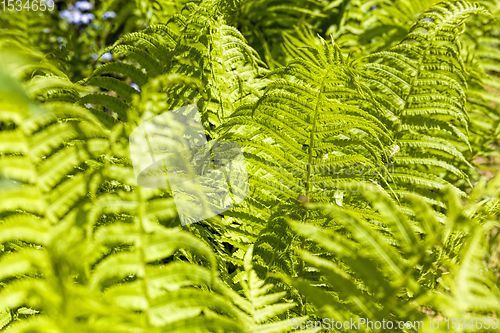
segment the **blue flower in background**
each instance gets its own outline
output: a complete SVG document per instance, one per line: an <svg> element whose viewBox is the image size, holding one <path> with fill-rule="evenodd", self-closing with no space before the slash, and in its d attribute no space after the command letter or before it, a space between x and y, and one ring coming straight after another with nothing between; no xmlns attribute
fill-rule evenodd
<svg viewBox="0 0 500 333"><path fill-rule="evenodd" d="M77 1L75 4L76 9L84 11L87 10L91 10L93 8L93 4L87 1Z"/></svg>
<svg viewBox="0 0 500 333"><path fill-rule="evenodd" d="M434 20L430 18L424 18L420 21L424 21L431 22Z"/></svg>
<svg viewBox="0 0 500 333"><path fill-rule="evenodd" d="M86 14L82 14L81 18L81 22L85 24L87 24L91 21L90 20L96 19L95 18L94 14L90 13L84 13Z"/></svg>
<svg viewBox="0 0 500 333"><path fill-rule="evenodd" d="M373 10L374 10L378 7L375 5L374 5L370 8Z"/></svg>
<svg viewBox="0 0 500 333"><path fill-rule="evenodd" d="M68 19L69 20L72 16L70 11L68 10L63 10L61 11L60 12L60 17L64 19Z"/></svg>
<svg viewBox="0 0 500 333"><path fill-rule="evenodd" d="M70 23L77 23L77 24L81 22L82 14L77 10L68 11L70 10L64 10L60 12L60 14L61 18L65 18Z"/></svg>
<svg viewBox="0 0 500 333"><path fill-rule="evenodd" d="M131 87L135 89L140 92L141 92L141 90L138 85L132 82L131 85Z"/></svg>
<svg viewBox="0 0 500 333"><path fill-rule="evenodd" d="M112 58L112 54L109 52L105 53L101 56L102 59L107 60L111 60Z"/></svg>
<svg viewBox="0 0 500 333"><path fill-rule="evenodd" d="M116 13L112 11L108 11L103 14L103 19L114 18L116 17Z"/></svg>
<svg viewBox="0 0 500 333"><path fill-rule="evenodd" d="M95 19L95 15L91 13L82 13L78 10L88 10L93 8L92 4L86 1L78 1L75 6L70 5L68 6L69 10L62 10L60 13L60 17L67 20L69 24L70 23L81 24L79 23L88 24L91 20Z"/></svg>

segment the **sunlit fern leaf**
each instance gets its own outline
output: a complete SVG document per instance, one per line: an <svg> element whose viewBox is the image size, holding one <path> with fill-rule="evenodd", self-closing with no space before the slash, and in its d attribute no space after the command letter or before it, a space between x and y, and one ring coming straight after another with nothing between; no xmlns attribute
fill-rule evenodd
<svg viewBox="0 0 500 333"><path fill-rule="evenodd" d="M381 160L375 147L381 144L379 140L388 140L382 124L373 116L362 108L354 106L350 103L350 98L358 97L362 102L364 98L368 107L369 99L358 92L364 89L356 83L356 74L349 69L349 65L345 64L339 50L323 41L322 47L317 49L305 48L300 53L301 57L294 60L286 67L276 70L275 74L293 75L295 80L286 81L282 79L277 79L268 85L265 94L253 105L245 105L239 108L223 127L232 127L225 136L229 139L239 141L248 149L247 156L265 172L260 178L266 180L263 176L281 163L280 176L284 178L286 184L293 182L301 185L293 189L297 196L300 192L310 195L331 185L333 179L328 179L328 174L323 181L313 168L329 168L337 171L341 167L347 167L353 163L374 164ZM312 176L318 176L321 180L315 183L313 188ZM276 175L270 174L269 180L273 181ZM265 164L272 167L267 172ZM240 137L239 133L245 133L245 137ZM333 190L330 186L328 193Z"/></svg>
<svg viewBox="0 0 500 333"><path fill-rule="evenodd" d="M147 81L161 75L170 78L169 85L164 92L169 95L164 111L181 107L189 103L197 103L207 130L212 126L218 126L224 118L232 113L235 103L241 103L260 95L259 91L265 81L255 82L255 78L259 73L259 66L263 65L255 51L249 47L241 34L235 29L224 24L224 20L219 12L224 8L221 2L205 0L198 3L190 2L180 14L172 17L168 24L153 25L141 31L124 35L116 42L102 52L111 52L118 56L123 56L126 62L106 64L96 69L92 77L80 82L90 85L96 85L107 91L114 91L120 98L88 95L79 101L80 105L87 103L103 106L118 114L123 119L123 110L131 105L126 105L119 98L129 103L134 92L128 83L118 82L114 78L102 75L124 75L140 87L144 87ZM199 81L194 90L191 83ZM203 33L207 34L202 38L197 38Z"/></svg>
<svg viewBox="0 0 500 333"><path fill-rule="evenodd" d="M234 306L231 300L243 308L249 309L244 300L229 289L217 278L215 257L206 243L185 232L157 225L158 220L175 218L176 212L173 200L163 200L155 205L153 201L160 199L163 193L157 190L131 192L126 182L136 183L124 170L120 171L120 162L111 171L93 155L108 154L107 158L119 162L118 158L111 155L109 149L122 154L118 143L109 141L108 133L91 114L80 113L81 109L70 104L56 103L46 109L30 100L23 91L23 87L4 74L2 80L11 91L10 99L2 99L2 106L11 112L10 118L18 125L10 133L2 131L2 135L11 142L19 141L15 153L22 152L31 162L25 165L31 173L11 173L8 169L21 166L15 160L5 159L1 170L6 178L13 178L2 182L0 241L3 245L12 242L25 242L16 251L2 256L2 288L0 292L0 307L14 310L26 306L22 313L33 318L8 325L10 332L21 332L28 330L37 332L56 331L106 331L121 332L132 328L136 331L210 331L224 327L228 331L240 331L252 322L245 312ZM101 289L111 290L114 281L132 278L147 281L147 285L134 294L137 283L120 284L127 290L103 297ZM125 182L112 181L119 190L103 187L105 178L110 176ZM179 262L169 264L172 269L161 269L174 253ZM119 139L120 125L111 132L111 138ZM201 261L191 255L189 249L201 254ZM87 165L81 172L76 171L83 160ZM17 108L12 109L11 99L17 101ZM146 299L146 308L136 305ZM130 269L116 270L129 263ZM66 313L65 320L59 320L61 313ZM81 260L82 253L87 253L86 259ZM194 265L199 266L198 270L188 268ZM124 304L123 295L130 295ZM108 328L111 322L116 328ZM71 314L64 309L73 309ZM33 134L33 140L26 139Z"/></svg>
<svg viewBox="0 0 500 333"><path fill-rule="evenodd" d="M37 315L38 311L32 311L35 318L8 326L14 332L21 332L34 321L47 322L33 331L44 332L49 329L62 331L82 329L102 332L112 322L117 328L116 332L123 332L119 327L134 327L144 332L159 331L174 327L177 333L195 329L208 332L212 327L225 327L232 332L241 327L247 327L249 322L244 312L230 305L231 297L238 297L216 280L213 254L207 246L186 232L152 225L153 229L148 232L129 228L125 225L113 224L97 231L94 245L85 240L82 229L78 229L69 219L55 227L45 231L47 240L41 249L26 249L2 257L2 279L18 276L3 287L0 293L0 305L13 309L25 304L33 309L43 310L43 314ZM145 265L144 261L156 261L180 248L187 250L188 246L199 253L213 265L207 269L200 267L191 269L192 264L184 263ZM122 260L128 252L114 253L103 260L93 269L92 256L83 261L74 261L81 253L89 250L107 255L99 246L114 246L123 242L137 242L137 260L127 261ZM134 274L138 279L108 288L105 296L93 287L93 281L101 281L106 271L106 281L117 274L116 267L125 268L127 262L131 269L123 269L120 274ZM9 227L7 222L0 224L0 234L2 243L11 238L33 240L16 219L16 226ZM54 321L67 305L79 310L71 314L67 313L64 321ZM163 237L155 241L151 237L162 229L163 236L176 240L170 243ZM76 272L85 276L78 284L69 281ZM205 286L219 292L219 297L216 293L198 289L196 285ZM84 268L94 270L87 283L84 272ZM236 303L244 305L244 300L237 298ZM64 243L59 240L62 234L66 234ZM148 279L146 284L139 283L141 279ZM68 298L55 297L65 294ZM114 308L112 314L105 313ZM139 310L145 315L137 315ZM39 275L36 279L28 277Z"/></svg>
<svg viewBox="0 0 500 333"><path fill-rule="evenodd" d="M469 74L467 96L468 108L471 114L470 138L472 149L471 156L496 154L494 144L500 132L498 128L499 120L498 100L496 92L500 87L500 82L496 75L500 70L500 54L498 48L498 21L492 18L498 16L500 8L496 1L481 1L481 5L489 9L492 15L473 15L467 22L467 28L460 37L465 53L465 64Z"/></svg>
<svg viewBox="0 0 500 333"><path fill-rule="evenodd" d="M127 120L127 112L128 106L125 102L118 98L107 94L90 94L85 96L77 102L81 105L87 104L91 104L100 105L114 111L118 117L122 120Z"/></svg>
<svg viewBox="0 0 500 333"><path fill-rule="evenodd" d="M250 224L257 236L255 247L256 270L260 278L270 278L270 272L307 274L307 270L299 263L293 254L293 249L301 246L301 240L291 237L282 238L287 229L280 226L287 214L298 214L298 218L314 224L324 223L324 216L302 212L299 204L310 201L327 202L338 201L341 193L344 205L359 207L363 206L356 192L347 189L347 184L357 180L380 179L381 173L369 172L379 167L383 171L382 157L385 153L382 147L391 140L386 128L376 117L376 107L368 89L358 82L358 75L344 59L340 51L336 46L321 40L316 47L308 46L294 50L295 59L286 67L277 69L272 73L279 77L268 84L265 93L255 103L241 105L221 128L221 139L238 142L244 150L251 191L244 204L224 214L235 224L240 218L242 224ZM240 259L245 250L246 244L242 244L236 253ZM277 291L287 287L278 281L275 285ZM295 302L303 302L297 294L292 296ZM254 217L247 220L246 215ZM286 80L278 76L291 78Z"/></svg>
<svg viewBox="0 0 500 333"><path fill-rule="evenodd" d="M253 257L256 274L257 272L261 278L267 278L271 272L281 272L288 275L292 275L295 270L294 266L296 263L290 256L290 249L293 245L294 237L290 230L286 224L286 218L290 216L297 218L296 212L293 212L292 207L288 206L276 209L276 213L271 216L266 226L259 234L253 245L254 249ZM290 212L284 213L283 210L289 210Z"/></svg>
<svg viewBox="0 0 500 333"><path fill-rule="evenodd" d="M94 71L92 75L89 79L85 79L81 82L82 84L93 78L94 76L99 75L115 73L121 75L131 77L132 81L141 86L147 83L148 78L146 74L144 74L141 70L130 64L118 62L110 62L112 63L107 63L100 66Z"/></svg>
<svg viewBox="0 0 500 333"><path fill-rule="evenodd" d="M463 214L471 209L483 209L473 201L463 207L456 195L449 187L446 191L446 205L454 210L446 224L441 224L439 215L416 196L409 198L415 208L414 223L398 210L390 197L373 188L365 190L363 194L375 210L380 213L383 223L389 227L396 246L389 245L371 223L334 205L311 205L310 208L326 210L335 221L345 226L350 237L346 238L344 234L297 222L289 221L293 230L323 247L334 259L328 261L326 253L313 255L310 251L299 250L299 255L311 266L321 270L323 278L320 282L301 279L293 279L283 274L274 275L300 290L315 305L310 309L319 317L327 317L342 321L352 318L394 318L398 320L428 320L418 307L423 305L435 310L447 312L445 316L464 316L468 318L476 318L484 313L494 313L500 304L497 299L498 287L491 285L489 273L482 260L486 252L479 239L492 224L482 226L475 220L464 218ZM469 281L472 275L476 276L475 282ZM465 226L470 232L462 232ZM491 287L493 294L486 292ZM454 245L449 244L454 238Z"/></svg>
<svg viewBox="0 0 500 333"><path fill-rule="evenodd" d="M98 68L89 78L73 84L41 54L27 50L0 57L10 75L0 74L2 98L0 102L0 301L0 322L11 332L190 332L195 331L288 332L295 313L346 320L357 317L403 320L423 319L422 305L453 317L497 314L499 292L482 260L486 250L481 238L499 211L497 191L470 194L477 203L462 208L472 157L495 140L496 95L482 91L483 70L496 72L496 32L483 33L497 23L480 21L471 34L484 34L474 52L465 53L458 43L466 16L484 11L463 1L441 4L414 18L434 1L396 1L396 5L374 1L353 1L350 8L340 1L294 1L286 5L265 1L177 1L178 8L148 19L162 23L124 36L103 52L112 51L115 60ZM236 141L243 147L251 189L245 201L230 211L179 229L176 203L169 190L141 188L138 184L130 162L129 134L138 124L152 116L189 104L198 105L209 139ZM335 43L349 47L345 50L314 35L339 18ZM345 51L356 51L357 45L361 51L384 50L360 61L344 56ZM161 0L137 6L145 11L165 5ZM118 16L121 21L136 3L129 3ZM258 47L268 64L262 62L250 44ZM26 32L14 32L10 38L26 37ZM483 83L500 86L492 76ZM291 60L286 67L278 64L288 56ZM252 18L259 18L260 27L254 28ZM3 50L13 44L2 39ZM307 209L312 201L318 209Z"/></svg>
<svg viewBox="0 0 500 333"><path fill-rule="evenodd" d="M40 51L45 54L53 52L57 49L57 44L47 42L48 36L47 31L48 27L53 27L53 22L58 19L58 11L50 10L43 11L41 10L29 10L23 9L19 10L19 6L27 5L25 4L16 3L17 10L2 10L2 20L0 23L0 28L2 28L2 32L0 39L5 40L16 41L26 47Z"/></svg>
<svg viewBox="0 0 500 333"><path fill-rule="evenodd" d="M223 21L219 21L214 23L210 33L208 48L208 59L212 66L208 70L211 76L210 85L211 99L208 103L207 107L213 110L212 112L218 114L222 122L233 113L238 105L257 98L263 93L259 92L265 85L265 80L256 80L258 75L266 71L262 68L263 64L255 50L248 46L244 38L238 30L232 27L225 25Z"/></svg>
<svg viewBox="0 0 500 333"><path fill-rule="evenodd" d="M0 328L2 328L6 326L12 319L12 316L10 311L6 309L0 313Z"/></svg>
<svg viewBox="0 0 500 333"><path fill-rule="evenodd" d="M227 306L223 296L218 296L214 293L210 294L190 287L199 284L216 290L215 260L209 248L199 240L184 232L173 229L168 229L142 220L132 224L112 224L99 228L96 234L97 243L111 248L117 245L124 243L131 245L131 250L112 255L99 262L90 280L90 288L100 290L107 287L107 297L113 302L127 308L144 312L149 323L153 326L175 325L176 322L184 322L183 317L188 316L195 317L210 309L219 312L212 320L223 320L219 314L225 314L237 320L244 318L237 310ZM146 265L169 257L181 248L185 251L193 250L201 255L204 260L208 260L208 269L198 269L190 270L187 263L170 263L163 268L163 265ZM128 276L134 277L130 282L111 286L115 280L117 282ZM179 310L177 314L170 311L175 308ZM175 240L175 242L165 241L168 239ZM142 226L137 223L149 223ZM142 209L140 205L135 209Z"/></svg>
<svg viewBox="0 0 500 333"><path fill-rule="evenodd" d="M431 175L440 176L445 169L456 176L443 178L452 184L460 179L468 180L470 164L464 158L461 149L449 149L461 141L470 148L467 137L469 121L469 116L465 108L466 74L463 60L460 54L460 44L457 38L463 30L464 21L471 14L485 12L484 8L464 2L442 3L421 14L418 21L414 24L403 41L389 50L368 56L375 61L364 65L366 83L377 93L388 97L383 99L377 98L390 115L398 119L392 123L399 151L391 156L391 162L397 168L403 167L413 169ZM436 143L431 145L428 139L419 144L425 135ZM405 189L404 183L400 182L393 188Z"/></svg>

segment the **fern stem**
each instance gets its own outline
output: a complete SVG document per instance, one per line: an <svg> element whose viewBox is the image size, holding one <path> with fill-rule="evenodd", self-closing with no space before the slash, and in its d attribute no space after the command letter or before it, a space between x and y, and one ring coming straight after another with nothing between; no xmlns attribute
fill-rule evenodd
<svg viewBox="0 0 500 333"><path fill-rule="evenodd" d="M318 93L317 101L315 106L314 115L309 141L308 162L307 166L306 181L306 186L305 190L306 202L310 202L309 194L310 190L310 181L312 169L312 154L314 147L315 140L314 139L315 131L320 109L320 105L322 100L322 95L324 91L325 84L328 71L325 70L320 90ZM299 271L298 275L301 279L304 274L304 261L300 257L299 262ZM303 315L306 313L303 313L306 308L301 305L306 303L305 296L301 294L302 303L299 308L299 314ZM301 242L301 250L305 250L305 238L301 234L300 238ZM307 223L309 212L306 211L303 222L304 224Z"/></svg>
<svg viewBox="0 0 500 333"><path fill-rule="evenodd" d="M151 320L150 305L152 301L151 299L147 282L146 265L146 257L143 246L145 242L143 238L146 231L144 227L144 211L142 194L140 186L137 186L138 212L138 230L141 236L138 238L136 246L139 253L140 259L141 264L142 276L139 277L141 282L142 289L144 290L144 294L146 299L146 304L147 324L148 328L151 327Z"/></svg>
<svg viewBox="0 0 500 333"><path fill-rule="evenodd" d="M304 316L302 315L308 314L304 311L307 311L307 307L305 306L307 303L305 295L304 296L301 292L300 294L302 303L300 304L299 309L299 315ZM303 277L304 265L304 261L301 257L299 263L299 277ZM300 237L301 241L301 250L303 251L305 248L305 237L301 235ZM304 219L304 223L306 223L308 213L306 211L306 216Z"/></svg>
<svg viewBox="0 0 500 333"><path fill-rule="evenodd" d="M317 121L319 115L320 107L321 102L325 84L326 78L328 71L325 71L324 75L322 79L322 83L319 93L318 91L318 96L317 101L315 106L314 115L309 141L308 162L307 166L306 181L306 185L305 194L308 201L309 201L310 184L310 180L312 168L312 155L314 147L315 142L314 137L316 129Z"/></svg>

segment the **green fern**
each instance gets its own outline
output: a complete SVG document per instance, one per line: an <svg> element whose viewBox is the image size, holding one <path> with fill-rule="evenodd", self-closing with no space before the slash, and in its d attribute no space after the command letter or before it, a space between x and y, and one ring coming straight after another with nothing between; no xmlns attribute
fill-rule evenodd
<svg viewBox="0 0 500 333"><path fill-rule="evenodd" d="M3 74L2 81L11 91L10 98L2 100L2 107L7 110L17 103L17 113L10 113L17 129L1 134L11 142L2 151L16 147L15 155L2 155L2 194L0 242L4 246L0 260L2 266L0 304L4 326L13 318L28 317L8 324L9 332L45 331L104 331L123 332L133 330L143 332L219 331L250 332L283 331L288 322L268 324L278 313L295 305L277 306L275 312L254 313L247 301L229 288L218 276L218 262L207 242L176 228L167 228L157 222L171 223L177 215L173 199L161 190L138 189L129 163L120 156L128 153L120 140L120 132L128 129L118 123L110 133L94 117L67 103L46 103L42 106L30 100L20 84ZM257 288L252 281L251 288Z"/></svg>
<svg viewBox="0 0 500 333"><path fill-rule="evenodd" d="M400 43L389 50L369 55L375 61L364 65L366 82L378 96L385 95L384 99L378 98L379 105L383 106L386 111L388 122L392 123L397 150L392 154L394 191L400 199L404 199L409 191L418 193L429 202L436 202L436 198L431 191L442 188L447 184L459 184L460 178L469 183L470 164L463 156L462 149L470 146L467 136L469 123L469 118L466 108L466 97L467 81L464 63L460 53L460 45L457 38L466 18L471 14L485 12L484 8L462 2L437 5L421 15L419 21L413 25L407 37ZM441 177L445 170L448 177ZM462 193L457 187L457 193Z"/></svg>
<svg viewBox="0 0 500 333"><path fill-rule="evenodd" d="M410 198L417 208L414 223L397 211L394 201L375 187L363 193L371 203L373 208L380 213L380 220L365 221L361 219L354 213L334 205L311 205L311 208L326 210L334 220L345 228L349 235L297 222L289 221L293 230L311 240L308 246L319 245L326 250L317 256L307 250L298 250L298 254L310 265L321 272L321 280L309 282L305 279L294 279L284 275L277 275L283 280L301 291L314 306L309 309L319 317L330 318L343 322L352 318L367 318L371 320L414 321L423 321L427 331L431 331L428 319L420 309L424 306L447 318L478 318L498 312L498 288L491 285L489 274L484 265L485 248L480 239L493 224L481 222L470 218L484 208L473 203L463 208L452 189L448 188L448 207L452 208L454 213L449 215L445 225L439 224L439 216L424 202L414 195ZM375 226L381 222L390 230L391 240L397 247L391 246L382 232L376 230ZM359 327L363 332L367 327Z"/></svg>
<svg viewBox="0 0 500 333"><path fill-rule="evenodd" d="M488 0L475 4L462 1L350 1L268 0L136 1L128 3L115 0L96 6L96 23L105 11L117 10L116 19L97 32L78 26L83 49L113 53L113 60L95 68L103 59L78 67L73 62L91 55L66 57L56 43L45 45L30 30L16 31L14 23L27 27L27 17L47 18L58 13L29 13L13 23L14 13L1 25L7 27L0 39L0 174L0 329L11 332L293 332L294 324L330 318L341 321L353 319L423 321L428 332L430 320L449 318L482 319L499 313L498 277L494 277L499 207L497 178L486 184L474 164L477 157L494 156L498 137L498 98L487 90L497 86L498 28L486 10L498 14L498 1ZM182 226L177 211L210 209L210 205L226 200L208 193L204 203L185 193L182 204L169 188L139 187L132 164L129 137L136 127L155 116L186 106L186 113L198 108L210 146L219 140L237 142L243 149L250 188L247 198L232 209L202 221ZM56 40L60 30L50 28L47 36ZM91 69L92 74L75 83L74 78ZM36 46L51 55L32 50ZM207 170L205 162L196 169Z"/></svg>

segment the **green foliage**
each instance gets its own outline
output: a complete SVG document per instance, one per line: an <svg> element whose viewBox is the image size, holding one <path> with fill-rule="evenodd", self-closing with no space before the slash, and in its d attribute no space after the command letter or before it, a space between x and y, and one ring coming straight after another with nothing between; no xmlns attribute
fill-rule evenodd
<svg viewBox="0 0 500 333"><path fill-rule="evenodd" d="M470 147L467 137L469 118L465 108L467 83L465 66L460 55L460 45L457 38L466 18L473 13L480 13L485 11L475 5L459 2L455 4L433 6L431 10L420 15L418 22L413 25L408 34L402 42L386 51L375 53L369 57L381 60L365 65L367 82L378 97L378 103L383 107L388 121L392 122L395 142L398 151L393 154L394 172L392 176L394 183L394 189L400 198L404 198L408 192L415 192L416 187L430 203L440 205L439 200L429 190L443 187L447 182L456 184L457 178L468 180L468 168L471 164L463 157L461 144ZM447 175L442 177L443 171L447 171Z"/></svg>
<svg viewBox="0 0 500 333"><path fill-rule="evenodd" d="M481 162L497 155L499 139L498 87L499 57L498 1L490 0L475 4L464 1L360 1L295 0L290 2L259 0L141 1L106 1L95 5L96 21L87 27L57 19L59 12L6 13L0 43L0 256L0 328L8 332L290 332L292 324L325 318L344 321L366 318L372 321L424 321L424 331L430 331L429 320L451 318L482 319L500 314L498 231L500 177L484 179ZM179 209L206 209L175 201L171 189L138 186L130 157L129 136L145 120L186 105L197 106L208 141L232 141L242 146L250 189L244 201L228 211L196 223L180 227ZM115 24L101 17L107 11L116 11ZM35 34L45 23L46 35ZM358 331L384 331L362 327ZM59 11L70 6L61 2Z"/></svg>
<svg viewBox="0 0 500 333"><path fill-rule="evenodd" d="M473 203L463 206L451 188L446 189L445 198L448 207L453 208L453 212L448 215L444 224L439 223L439 217L426 203L416 196L410 196L416 210L413 222L406 218L397 208L394 201L378 189L373 188L363 193L379 217L371 220L360 219L356 213L333 206L314 205L314 209L323 208L341 227L342 233L335 231L297 222L289 222L296 233L306 237L321 247L320 255L316 255L307 250L299 250L298 254L312 269L321 271L321 280L311 281L284 276L280 277L308 295L310 301L318 310L317 315L324 318L334 318L339 321L348 321L352 318L369 318L373 320L412 321L427 321L428 317L421 311L421 306L426 306L449 318L467 318L467 322L477 317L488 316L498 313L500 305L498 301L499 289L491 283L487 275L477 276L475 272L484 271L486 248L481 240L487 231L495 226L489 219L497 213L486 204ZM489 190L495 189L500 178L496 177ZM384 233L374 232L374 228L384 228ZM474 195L481 196L479 188ZM494 205L498 204L498 199L493 199ZM423 325L430 330L428 322Z"/></svg>

